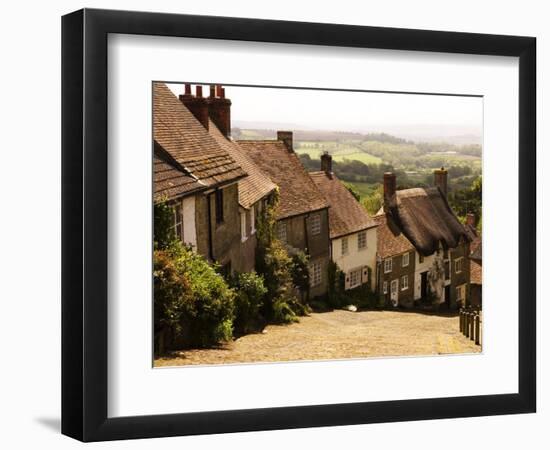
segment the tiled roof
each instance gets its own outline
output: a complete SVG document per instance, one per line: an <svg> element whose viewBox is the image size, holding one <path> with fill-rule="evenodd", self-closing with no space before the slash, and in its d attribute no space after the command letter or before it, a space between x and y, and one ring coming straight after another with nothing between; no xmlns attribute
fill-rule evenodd
<svg viewBox="0 0 550 450"><path fill-rule="evenodd" d="M355 198L338 178L334 174L328 175L322 170L317 172L310 172L311 177L329 204L329 218L330 238L333 239L337 237L349 234L372 227L377 225L364 208Z"/></svg>
<svg viewBox="0 0 550 450"><path fill-rule="evenodd" d="M380 213L373 217L376 224L378 224L377 235L377 252L381 258L385 258L395 256L408 251L414 250L414 246L412 244L400 230L398 226L394 223L393 219L384 213Z"/></svg>
<svg viewBox="0 0 550 450"><path fill-rule="evenodd" d="M470 261L470 280L471 284L475 284L482 285L482 265L475 261Z"/></svg>
<svg viewBox="0 0 550 450"><path fill-rule="evenodd" d="M192 176L166 153L159 144L155 142L154 151L153 167L154 177L154 201L158 201L166 199L170 200L202 190L207 187Z"/></svg>
<svg viewBox="0 0 550 450"><path fill-rule="evenodd" d="M274 140L254 141L237 141L240 147L271 179L280 189L280 200L277 212L277 220L322 209L327 208L328 204L302 165L298 157L293 151L289 151L282 141Z"/></svg>
<svg viewBox="0 0 550 450"><path fill-rule="evenodd" d="M390 208L390 213L395 222L419 252L426 256L433 254L439 247L440 243L449 248L456 248L461 238L471 241L468 234L451 209L446 199L437 186L428 188L414 188L396 191L396 204Z"/></svg>
<svg viewBox="0 0 550 450"><path fill-rule="evenodd" d="M474 239L470 245L470 256L469 254L470 259L475 260L481 263L482 259L482 244L481 237L477 237L479 238Z"/></svg>
<svg viewBox="0 0 550 450"><path fill-rule="evenodd" d="M154 82L153 87L153 129L154 139L180 164L191 174L208 186L212 186L223 183L236 180L247 175L246 173L227 152L220 147L216 141L193 115L169 89L164 83Z"/></svg>
<svg viewBox="0 0 550 450"><path fill-rule="evenodd" d="M255 203L273 191L277 187L267 175L263 173L260 169L239 145L237 142L227 139L220 131L212 121L209 121L209 132L220 146L224 150L247 172L248 176L238 181L238 192L239 204L243 207L247 209Z"/></svg>

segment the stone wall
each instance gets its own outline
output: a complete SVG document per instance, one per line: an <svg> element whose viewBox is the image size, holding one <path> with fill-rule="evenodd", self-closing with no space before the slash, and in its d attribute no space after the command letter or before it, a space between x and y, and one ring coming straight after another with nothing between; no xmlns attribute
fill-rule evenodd
<svg viewBox="0 0 550 450"><path fill-rule="evenodd" d="M382 260L378 268L380 275L379 291L387 306L392 306L391 297L391 281L398 280L398 305L407 308L414 306L414 293L415 271L415 251L409 251L409 262L408 266L403 266L403 253L392 257L392 271L387 273L384 272L384 262L386 258ZM408 289L402 289L402 283L401 278L406 275L408 276ZM384 282L387 282L387 294L383 292L384 286Z"/></svg>

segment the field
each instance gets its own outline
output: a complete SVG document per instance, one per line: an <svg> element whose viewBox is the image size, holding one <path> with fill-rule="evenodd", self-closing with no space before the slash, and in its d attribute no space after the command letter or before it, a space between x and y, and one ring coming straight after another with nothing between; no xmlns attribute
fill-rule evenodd
<svg viewBox="0 0 550 450"><path fill-rule="evenodd" d="M363 162L365 164L380 164L382 159L366 152L358 145L352 142L344 141L297 141L295 147L296 152L299 154L307 153L312 159L319 159L321 154L325 151L331 154L334 160L340 162L346 160L350 161L355 160Z"/></svg>

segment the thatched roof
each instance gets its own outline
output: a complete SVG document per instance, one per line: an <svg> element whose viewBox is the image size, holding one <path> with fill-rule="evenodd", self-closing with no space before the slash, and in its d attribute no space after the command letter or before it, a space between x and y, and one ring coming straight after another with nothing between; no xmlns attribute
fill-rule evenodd
<svg viewBox="0 0 550 450"><path fill-rule="evenodd" d="M420 254L427 256L433 254L439 247L440 243L446 248L453 248L457 247L461 239L471 240L465 229L449 206L447 200L438 187L431 187L427 188L414 188L397 191L388 212L404 234L414 246Z"/></svg>

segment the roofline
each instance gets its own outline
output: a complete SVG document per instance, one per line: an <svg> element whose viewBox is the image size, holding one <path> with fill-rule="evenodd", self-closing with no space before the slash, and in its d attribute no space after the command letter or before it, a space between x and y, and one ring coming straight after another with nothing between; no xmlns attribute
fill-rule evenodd
<svg viewBox="0 0 550 450"><path fill-rule="evenodd" d="M417 252L418 252L416 248L414 246L412 249L406 250L401 252L388 254L387 256L381 256L381 255L377 250L377 256L378 256L382 259L386 259L386 258L399 256L412 251Z"/></svg>
<svg viewBox="0 0 550 450"><path fill-rule="evenodd" d="M329 237L331 240L340 238L352 235L353 234L368 230L379 226L379 225L375 223L375 224L365 227L359 229L355 231L345 233Z"/></svg>
<svg viewBox="0 0 550 450"><path fill-rule="evenodd" d="M239 202L239 206L246 210L249 210L251 206L257 203L261 200L270 195L275 191L276 187L272 188L267 194L265 194L257 200L256 201L251 203L249 207L244 206L243 204Z"/></svg>
<svg viewBox="0 0 550 450"><path fill-rule="evenodd" d="M181 194L174 197L168 197L167 200L169 202L184 198L189 196L198 194L207 189L207 187L205 186L201 186L199 187L191 190ZM153 200L154 204L157 204L162 202L155 200L155 195L153 192Z"/></svg>
<svg viewBox="0 0 550 450"><path fill-rule="evenodd" d="M307 211L300 213L293 214L286 216L282 217L278 217L277 216L276 221L290 219L288 218L293 218L299 216L313 213L324 210L325 209L327 210L331 207L329 206L324 206L326 207L318 208L313 210Z"/></svg>
<svg viewBox="0 0 550 450"><path fill-rule="evenodd" d="M239 176L232 179L217 183L209 185L206 186L206 190L205 194L208 194L212 192L218 188L222 188L236 183L240 180L248 176L247 172L244 174Z"/></svg>

